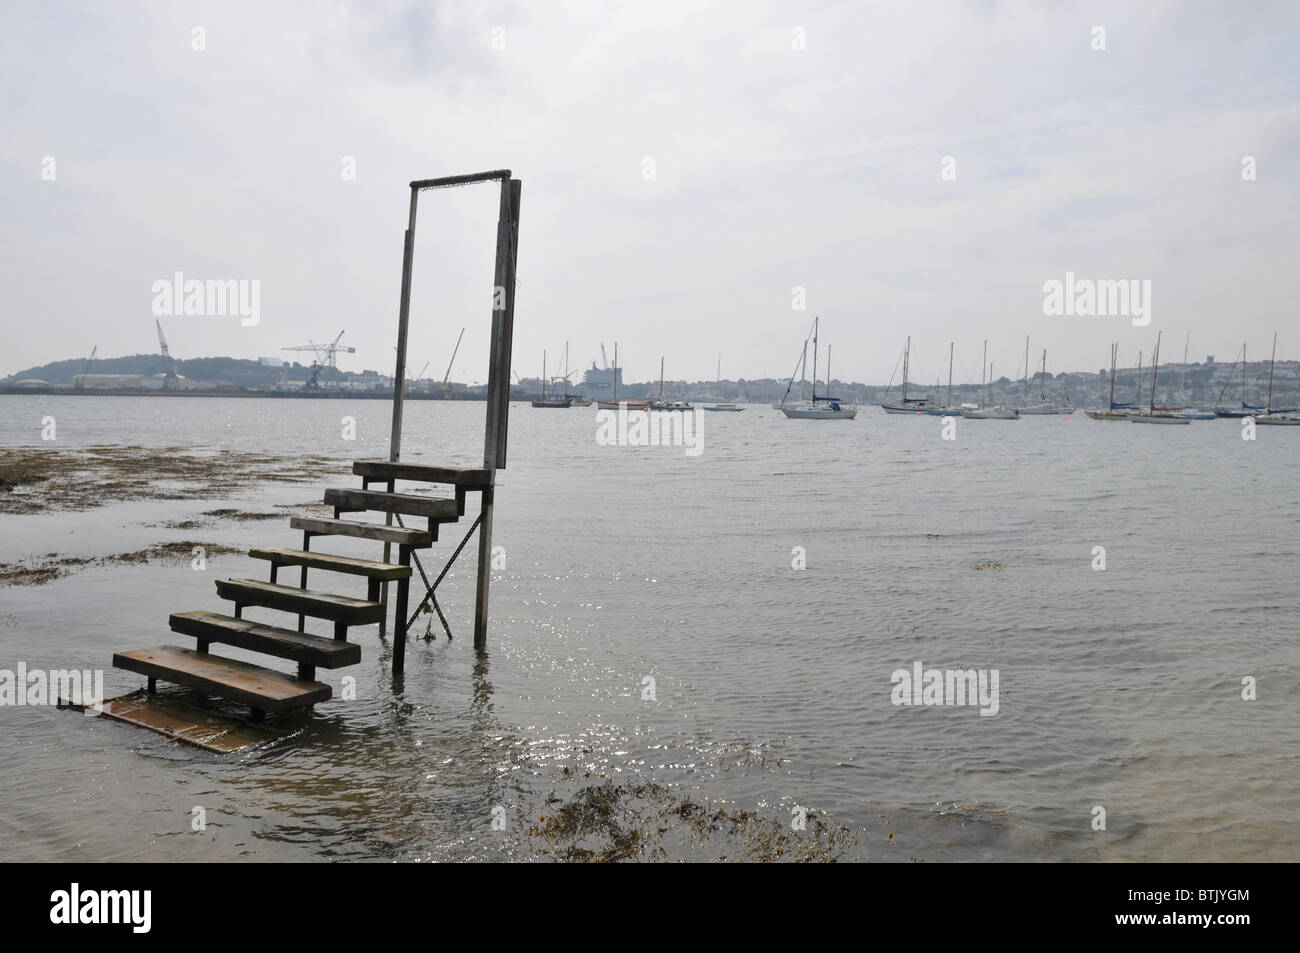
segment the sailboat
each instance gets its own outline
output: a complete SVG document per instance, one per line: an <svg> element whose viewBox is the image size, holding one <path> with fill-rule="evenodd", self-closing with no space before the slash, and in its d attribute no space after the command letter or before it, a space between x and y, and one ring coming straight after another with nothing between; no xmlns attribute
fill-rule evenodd
<svg viewBox="0 0 1300 953"><path fill-rule="evenodd" d="M1153 377L1149 404L1147 413L1136 412L1129 414L1129 420L1136 423L1157 424L1191 424L1191 418L1172 413L1165 409L1157 409L1154 403L1159 365L1158 361L1161 333L1158 332L1157 346L1153 358Z"/></svg>
<svg viewBox="0 0 1300 953"><path fill-rule="evenodd" d="M819 319L815 317L813 335L814 366L812 382L813 392L811 406L787 405L782 404L779 408L788 419L854 419L858 412L857 408L841 404L839 400L828 395L817 397L816 390L818 339ZM830 349L828 345L827 388L829 392L831 379L830 368Z"/></svg>
<svg viewBox="0 0 1300 953"><path fill-rule="evenodd" d="M1295 409L1280 410L1276 411L1272 409L1271 404L1272 397L1277 335L1275 331L1270 367L1269 384L1267 406L1264 414L1255 417L1256 424L1289 426L1300 425L1300 417L1291 416Z"/></svg>
<svg viewBox="0 0 1300 953"><path fill-rule="evenodd" d="M1045 383L1047 378L1046 369L1046 349L1044 349L1042 359L1042 375L1040 379L1040 400L1037 404L1023 406L1019 409L1021 414L1038 415L1056 415L1073 413L1074 409L1068 403L1064 405L1048 401L1045 391ZM1026 347L1026 362L1028 357L1028 337ZM1026 386L1026 396L1029 388ZM1028 381L1026 377L1026 385Z"/></svg>
<svg viewBox="0 0 1300 953"><path fill-rule="evenodd" d="M1190 329L1188 329L1185 340L1184 359L1181 367L1180 378L1179 397L1184 406L1178 411L1180 415L1192 419L1215 419L1216 413L1186 406L1186 381L1187 363L1190 341Z"/></svg>
<svg viewBox="0 0 1300 953"><path fill-rule="evenodd" d="M653 411L687 411L693 409L689 402L681 400L671 400L665 399L663 394L664 374L664 359L661 355L661 371L658 397L650 400L649 409Z"/></svg>
<svg viewBox="0 0 1300 953"><path fill-rule="evenodd" d="M986 394L988 405L982 408L973 408L961 407L962 416L969 419L996 419L1019 420L1020 416L1018 410L1000 405L995 406L992 402L992 364L987 366L987 385ZM987 364L987 341L985 341L982 365Z"/></svg>
<svg viewBox="0 0 1300 953"><path fill-rule="evenodd" d="M950 341L950 353L947 398L946 407L928 407L925 411L926 415L937 416L960 416L962 409L958 404L953 403L952 385L953 363L955 343ZM936 380L936 390L939 385Z"/></svg>
<svg viewBox="0 0 1300 953"><path fill-rule="evenodd" d="M713 406L704 405L702 409L706 411L717 412L740 412L746 409L736 405L735 403L724 403L720 401L720 367L721 355L719 355L718 363L717 382L717 399Z"/></svg>
<svg viewBox="0 0 1300 953"><path fill-rule="evenodd" d="M1118 343L1112 343L1112 353L1108 409L1100 411L1086 411L1087 416L1094 420L1106 420L1111 421L1126 420L1128 415L1128 409L1133 408L1134 404L1115 404L1114 399L1114 390L1116 374Z"/></svg>
<svg viewBox="0 0 1300 953"><path fill-rule="evenodd" d="M624 406L628 411L635 411L648 410L649 400L619 400L617 391L619 378L618 355L618 346L617 341L614 346L613 393L613 399L609 401L597 401L599 409L617 410Z"/></svg>
<svg viewBox="0 0 1300 953"><path fill-rule="evenodd" d="M903 375L901 389L901 400L897 403L881 403L880 405L887 413L896 414L922 414L934 406L934 402L924 399L907 397L907 384L910 356L910 335L906 342L903 358Z"/></svg>
<svg viewBox="0 0 1300 953"><path fill-rule="evenodd" d="M1266 408L1249 404L1246 400L1247 387L1246 374L1246 345L1245 341L1241 350L1241 385L1240 408L1225 408L1216 400L1215 413L1216 417L1237 419L1255 415L1255 412ZM1220 391L1219 400L1221 400L1228 385L1226 380L1224 386Z"/></svg>
<svg viewBox="0 0 1300 953"><path fill-rule="evenodd" d="M567 396L547 398L546 393L547 378L546 363L546 352L544 351L543 373L541 380L542 389L541 398L532 400L531 405L535 408L545 408L552 409L569 408L572 403L572 398Z"/></svg>
<svg viewBox="0 0 1300 953"><path fill-rule="evenodd" d="M797 406L808 407L812 405L804 393L804 385L806 378L806 360L809 341L813 338L814 324L804 341L800 359L796 362L795 370L788 379L787 388L780 400L773 400L770 405L774 409L779 409L784 405L788 405L796 372L800 381L800 392Z"/></svg>

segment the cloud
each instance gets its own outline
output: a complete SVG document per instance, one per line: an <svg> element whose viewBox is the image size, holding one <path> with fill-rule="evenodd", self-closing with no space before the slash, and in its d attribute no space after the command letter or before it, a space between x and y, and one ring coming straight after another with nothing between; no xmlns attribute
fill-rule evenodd
<svg viewBox="0 0 1300 953"><path fill-rule="evenodd" d="M709 379L719 349L735 377L786 374L811 315L790 310L791 287L804 286L835 350L837 376L885 381L904 337L912 334L919 369L933 374L953 338L975 371L983 338L1003 371L1021 363L1024 334L1085 369L1102 365L1111 339L1134 351L1150 342L1129 324L1043 318L1041 283L1062 274L1153 279L1156 329L1191 329L1197 350L1226 352L1286 325L1293 305L1281 279L1299 250L1293 215L1300 140L1294 52L1300 15L1287 4L1255 4L1248 18L1201 4L809 4L796 11L776 3L394 3L17 6L0 46L5 95L0 153L6 372L59 357L154 350L150 283L177 270L199 277L261 279L264 318L256 329L217 319L171 320L166 331L176 355L255 356L347 329L357 368L391 369L408 180L506 166L524 179L516 356L520 369L571 340L574 367L618 339L628 378L651 378L665 353L671 376ZM461 326L469 328L452 376L483 380L496 200L486 188L423 196L418 230L411 363L444 367ZM58 180L40 181L40 159L56 156ZM1241 156L1256 156L1258 180L1241 180ZM1093 26L1106 27L1106 51L1091 49ZM940 179L943 157L955 158L956 181ZM355 159L356 181L341 178L342 157ZM206 49L193 50L194 27L205 29Z"/></svg>

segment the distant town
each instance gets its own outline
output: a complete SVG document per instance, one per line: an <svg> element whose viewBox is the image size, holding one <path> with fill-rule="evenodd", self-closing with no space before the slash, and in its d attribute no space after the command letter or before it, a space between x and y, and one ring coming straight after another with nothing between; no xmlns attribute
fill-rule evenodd
<svg viewBox="0 0 1300 953"><path fill-rule="evenodd" d="M391 397L395 378L376 370L347 371L339 368L333 352L311 364L271 357L252 360L223 357L176 359L164 354L69 359L26 369L0 380L0 392L103 395L166 394L178 396L318 397ZM1246 402L1262 403L1268 388L1270 361L1259 361L1227 363L1208 356L1204 362L1161 364L1155 403L1170 402L1201 406L1240 402L1244 385ZM1087 372L1033 373L1027 378L998 377L991 385L991 401L1016 404L1026 400L1065 400L1079 407L1105 406L1110 396L1110 368ZM663 380L664 397L697 402L720 400L741 403L769 403L789 393L792 399L812 394L813 381L770 378L711 381ZM660 381L625 381L622 370L593 361L586 371L546 381L547 394L576 394L603 401L617 396L632 399L659 395ZM407 395L415 399L483 400L487 385L417 375L407 380ZM817 393L868 406L897 395L901 381L876 385L836 380L817 380ZM1151 370L1132 367L1115 370L1115 400L1142 404L1150 400ZM1273 369L1274 404L1296 405L1300 362L1279 361ZM990 388L977 383L952 383L952 402L989 402ZM937 383L908 382L908 396L948 402L947 380ZM541 395L543 383L539 376L517 377L512 384L512 399L529 399Z"/></svg>

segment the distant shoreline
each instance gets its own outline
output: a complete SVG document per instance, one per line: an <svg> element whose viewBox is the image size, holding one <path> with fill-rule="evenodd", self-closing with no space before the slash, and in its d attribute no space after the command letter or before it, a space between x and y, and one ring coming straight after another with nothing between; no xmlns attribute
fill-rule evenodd
<svg viewBox="0 0 1300 953"><path fill-rule="evenodd" d="M392 391L266 391L242 389L219 390L197 389L184 390L140 388L91 388L77 389L62 387L20 387L0 385L0 395L20 395L104 397L264 398L315 399L366 399L392 401ZM408 392L403 396L407 400L471 401L483 402L486 398L482 395L472 395ZM511 395L512 400L529 399L534 395Z"/></svg>

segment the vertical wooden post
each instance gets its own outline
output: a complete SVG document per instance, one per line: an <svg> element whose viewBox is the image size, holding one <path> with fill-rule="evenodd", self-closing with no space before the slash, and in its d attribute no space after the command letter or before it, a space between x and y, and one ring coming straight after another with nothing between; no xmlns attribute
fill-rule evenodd
<svg viewBox="0 0 1300 953"><path fill-rule="evenodd" d="M419 190L412 185L409 203L408 226L404 236L403 264L399 308L399 321L394 382L393 409L390 442L389 462L396 462L400 459L407 350L414 242ZM382 585L381 601L385 607L385 612L380 622L380 638L384 637L387 624L388 582L384 581ZM383 551L383 562L389 562L391 555L391 544L386 542ZM384 524L392 526L393 514L388 512ZM394 483L389 480L388 491L393 493Z"/></svg>
<svg viewBox="0 0 1300 953"><path fill-rule="evenodd" d="M493 297L492 334L488 386L488 400L484 452L484 467L489 470L489 482L481 494L474 644L477 651L486 648L492 544L493 511L496 469L505 465L510 391L510 364L512 332L515 256L514 249L517 230L520 182L507 178L502 178Z"/></svg>
<svg viewBox="0 0 1300 953"><path fill-rule="evenodd" d="M404 672L404 660L406 644L407 622L410 576L398 581L393 639L393 673L398 676ZM411 546L399 545L399 564L409 568L411 561Z"/></svg>

